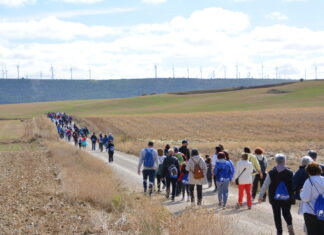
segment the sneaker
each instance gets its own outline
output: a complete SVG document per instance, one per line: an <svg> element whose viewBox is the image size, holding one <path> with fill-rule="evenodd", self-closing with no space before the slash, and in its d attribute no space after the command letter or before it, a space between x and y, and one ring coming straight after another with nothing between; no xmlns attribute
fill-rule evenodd
<svg viewBox="0 0 324 235"><path fill-rule="evenodd" d="M235 209L238 209L236 210L240 209L241 206L238 202L235 206Z"/></svg>
<svg viewBox="0 0 324 235"><path fill-rule="evenodd" d="M288 225L288 234L290 235L294 235L294 233L295 235L294 230L292 225Z"/></svg>
<svg viewBox="0 0 324 235"><path fill-rule="evenodd" d="M225 210L226 209L226 205L223 205L222 209Z"/></svg>
<svg viewBox="0 0 324 235"><path fill-rule="evenodd" d="M171 201L174 202L175 200L174 196L173 198L172 196Z"/></svg>
<svg viewBox="0 0 324 235"><path fill-rule="evenodd" d="M251 210L253 208L250 206L248 206L248 210Z"/></svg>
<svg viewBox="0 0 324 235"><path fill-rule="evenodd" d="M218 204L219 207L223 205L222 204L220 201Z"/></svg>

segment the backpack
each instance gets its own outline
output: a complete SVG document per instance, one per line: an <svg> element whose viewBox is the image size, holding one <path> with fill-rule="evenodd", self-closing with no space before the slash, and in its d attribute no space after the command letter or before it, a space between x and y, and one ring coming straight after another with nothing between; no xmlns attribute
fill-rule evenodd
<svg viewBox="0 0 324 235"><path fill-rule="evenodd" d="M316 184L313 184L310 178L309 178L311 185L314 186L317 191L318 191L319 195L316 200L315 203L314 208L310 207L313 209L314 213L316 216L318 220L323 221L324 221L324 199L323 194L321 194L315 185Z"/></svg>
<svg viewBox="0 0 324 235"><path fill-rule="evenodd" d="M201 159L199 159L198 163L195 163L194 161L194 172L193 170L194 175L194 179L203 179L204 177L204 173L202 169L202 167L201 169L199 162L200 164Z"/></svg>
<svg viewBox="0 0 324 235"><path fill-rule="evenodd" d="M153 167L154 165L153 149L150 149L146 148L145 150L144 163L144 167Z"/></svg>
<svg viewBox="0 0 324 235"><path fill-rule="evenodd" d="M285 181L280 181L280 182L277 187L275 191L275 194L274 199L280 201L286 201L290 199L290 194L289 196L288 190L285 183L283 182Z"/></svg>
<svg viewBox="0 0 324 235"><path fill-rule="evenodd" d="M109 148L110 153L111 152L114 152L114 148L115 150L114 145L111 145ZM153 162L153 164L154 164L154 163Z"/></svg>
<svg viewBox="0 0 324 235"><path fill-rule="evenodd" d="M179 178L178 177L178 171L177 167L173 164L169 166L168 169L169 177L175 179Z"/></svg>
<svg viewBox="0 0 324 235"><path fill-rule="evenodd" d="M264 172L266 171L266 167L268 167L266 165L265 158L264 155L261 161L258 159L257 159L260 165L261 171Z"/></svg>

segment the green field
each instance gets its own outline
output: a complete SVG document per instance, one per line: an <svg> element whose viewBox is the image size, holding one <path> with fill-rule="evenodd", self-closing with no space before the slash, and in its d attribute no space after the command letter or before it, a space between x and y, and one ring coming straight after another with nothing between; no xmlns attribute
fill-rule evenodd
<svg viewBox="0 0 324 235"><path fill-rule="evenodd" d="M324 81L310 81L269 88L265 88L242 90L216 93L194 94L179 95L167 94L120 99L102 100L88 100L68 101L6 105L0 105L0 118L29 118L51 111L64 111L71 114L81 116L100 116L124 114L142 114L165 113L184 113L207 112L245 111L252 110L277 109L315 107L324 107Z"/></svg>

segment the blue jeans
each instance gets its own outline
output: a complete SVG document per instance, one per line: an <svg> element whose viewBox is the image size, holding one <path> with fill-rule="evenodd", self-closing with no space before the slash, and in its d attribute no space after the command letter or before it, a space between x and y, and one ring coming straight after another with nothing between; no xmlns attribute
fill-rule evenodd
<svg viewBox="0 0 324 235"><path fill-rule="evenodd" d="M147 179L149 179L149 193L151 194L153 190L153 188L155 177L155 170L153 169L146 169L144 170L143 171L143 182L144 192L148 191L147 190Z"/></svg>
<svg viewBox="0 0 324 235"><path fill-rule="evenodd" d="M226 205L228 196L228 193L229 181L230 183L229 179L224 179L224 181L222 182L217 181L216 183L217 185L218 193L218 197L219 203L220 203L224 206Z"/></svg>

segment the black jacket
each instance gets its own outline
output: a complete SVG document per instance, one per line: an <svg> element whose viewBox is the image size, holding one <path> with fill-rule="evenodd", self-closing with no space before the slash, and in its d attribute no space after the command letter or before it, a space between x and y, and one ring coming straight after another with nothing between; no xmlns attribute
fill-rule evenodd
<svg viewBox="0 0 324 235"><path fill-rule="evenodd" d="M190 153L189 149L185 146L183 146L179 148L179 152L183 153L185 155L186 159L187 162L190 158Z"/></svg>
<svg viewBox="0 0 324 235"><path fill-rule="evenodd" d="M306 166L300 166L299 168L294 175L292 181L292 188L295 194L295 199L297 200L301 200L300 196L300 192L303 187L303 186L305 182L308 178L308 175L305 170Z"/></svg>
<svg viewBox="0 0 324 235"><path fill-rule="evenodd" d="M269 188L269 200L271 204L293 204L295 203L294 192L293 194L292 183L293 173L290 169L286 169L280 172L277 171L276 167L273 168L273 169L269 171L269 174L271 181ZM285 201L278 201L274 199L275 195L275 190L276 192L277 187L282 180L285 184L287 188L290 198L289 200Z"/></svg>
<svg viewBox="0 0 324 235"><path fill-rule="evenodd" d="M162 177L169 178L170 178L169 175L168 168L172 165L174 164L176 167L178 171L178 177L180 173L180 171L179 162L177 158L174 156L168 156L164 159L162 167Z"/></svg>

